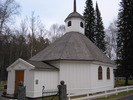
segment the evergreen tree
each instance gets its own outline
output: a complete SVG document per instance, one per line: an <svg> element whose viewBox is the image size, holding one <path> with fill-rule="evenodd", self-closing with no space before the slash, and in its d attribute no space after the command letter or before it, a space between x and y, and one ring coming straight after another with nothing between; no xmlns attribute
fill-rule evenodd
<svg viewBox="0 0 133 100"><path fill-rule="evenodd" d="M105 35L104 28L101 15L100 11L99 10L97 2L96 4L95 17L95 44L104 52L106 50L105 41Z"/></svg>
<svg viewBox="0 0 133 100"><path fill-rule="evenodd" d="M95 36L94 38L95 34L94 30L95 28L95 21L94 10L92 0L88 0L86 1L86 5L83 15L84 15L85 23L85 34L94 44L95 42Z"/></svg>
<svg viewBox="0 0 133 100"><path fill-rule="evenodd" d="M117 51L118 61L117 59L118 63L118 72L122 72L120 73L126 77L125 85L128 85L128 79L130 75L133 75L133 60L132 62L133 56L133 17L132 19L133 13L133 0L122 0L121 4L120 5L121 7L119 12L118 23L118 29L117 44Z"/></svg>

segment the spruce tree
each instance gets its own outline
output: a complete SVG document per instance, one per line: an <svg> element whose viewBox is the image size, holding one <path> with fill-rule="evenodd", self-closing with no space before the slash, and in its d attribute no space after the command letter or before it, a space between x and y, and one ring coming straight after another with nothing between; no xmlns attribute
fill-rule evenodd
<svg viewBox="0 0 133 100"><path fill-rule="evenodd" d="M101 14L98 7L98 5L96 2L95 16L95 44L104 52L106 50L105 41L105 35L104 28L102 20Z"/></svg>
<svg viewBox="0 0 133 100"><path fill-rule="evenodd" d="M83 15L84 15L85 23L85 34L94 44L95 42L95 36L94 38L95 34L94 30L95 26L95 21L94 10L92 0L88 0L86 1L86 5Z"/></svg>
<svg viewBox="0 0 133 100"><path fill-rule="evenodd" d="M117 59L118 67L118 72L122 72L120 73L125 76L126 79L125 84L126 85L128 85L128 77L129 79L130 75L133 75L133 60L132 62L133 58L133 17L132 19L133 13L133 0L122 0L120 6L121 7L119 12L118 21L118 28L117 45L117 51L118 61Z"/></svg>

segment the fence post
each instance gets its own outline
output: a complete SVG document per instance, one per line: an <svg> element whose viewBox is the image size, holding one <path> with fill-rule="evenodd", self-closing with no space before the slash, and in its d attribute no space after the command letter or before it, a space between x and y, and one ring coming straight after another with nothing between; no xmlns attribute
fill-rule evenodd
<svg viewBox="0 0 133 100"><path fill-rule="evenodd" d="M64 81L61 81L59 86L58 84L59 94L59 100L67 100L67 88Z"/></svg>
<svg viewBox="0 0 133 100"><path fill-rule="evenodd" d="M116 86L115 91L116 89L116 95L118 95L118 91Z"/></svg>
<svg viewBox="0 0 133 100"><path fill-rule="evenodd" d="M26 100L26 87L23 86L23 82L19 82L18 85L17 89L15 93L15 98L17 98L17 100Z"/></svg>
<svg viewBox="0 0 133 100"><path fill-rule="evenodd" d="M44 96L45 91L44 93L45 86L43 86L42 93L42 100L43 100Z"/></svg>
<svg viewBox="0 0 133 100"><path fill-rule="evenodd" d="M128 87L127 85L127 92L129 92Z"/></svg>
<svg viewBox="0 0 133 100"><path fill-rule="evenodd" d="M69 95L68 100L71 100Z"/></svg>
<svg viewBox="0 0 133 100"><path fill-rule="evenodd" d="M87 97L89 97L90 96L88 92ZM89 98L86 100L91 100Z"/></svg>
<svg viewBox="0 0 133 100"><path fill-rule="evenodd" d="M107 90L105 90L106 97L105 95L106 99L108 97L107 92Z"/></svg>

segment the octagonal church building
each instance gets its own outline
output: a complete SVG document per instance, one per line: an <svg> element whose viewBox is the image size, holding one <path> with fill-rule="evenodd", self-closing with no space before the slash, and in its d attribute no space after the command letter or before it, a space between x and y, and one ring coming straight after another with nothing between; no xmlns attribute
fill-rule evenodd
<svg viewBox="0 0 133 100"><path fill-rule="evenodd" d="M84 20L83 16L76 11L76 0L74 0L74 8L73 12L69 14L67 18L65 19L66 29L66 33L60 38L43 50L38 53L34 56L28 60L26 61L20 58L7 68L8 73L7 94L14 94L15 91L18 85L18 81L22 81L26 87L26 96L30 98L34 98L41 97L42 95L42 87L45 86L45 89L48 90L53 89L57 89L57 85L63 80L67 86L67 89L69 93L73 93L78 91L85 90L92 92L93 91L97 92L100 91L114 88L114 75L113 73L114 63L94 44L84 35Z"/></svg>

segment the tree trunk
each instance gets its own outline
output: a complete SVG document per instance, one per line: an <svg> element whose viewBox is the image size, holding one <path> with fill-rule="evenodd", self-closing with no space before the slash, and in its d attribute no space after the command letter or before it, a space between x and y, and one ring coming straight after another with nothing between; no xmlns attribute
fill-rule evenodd
<svg viewBox="0 0 133 100"><path fill-rule="evenodd" d="M128 76L126 76L125 79L125 84L127 87L128 83Z"/></svg>

